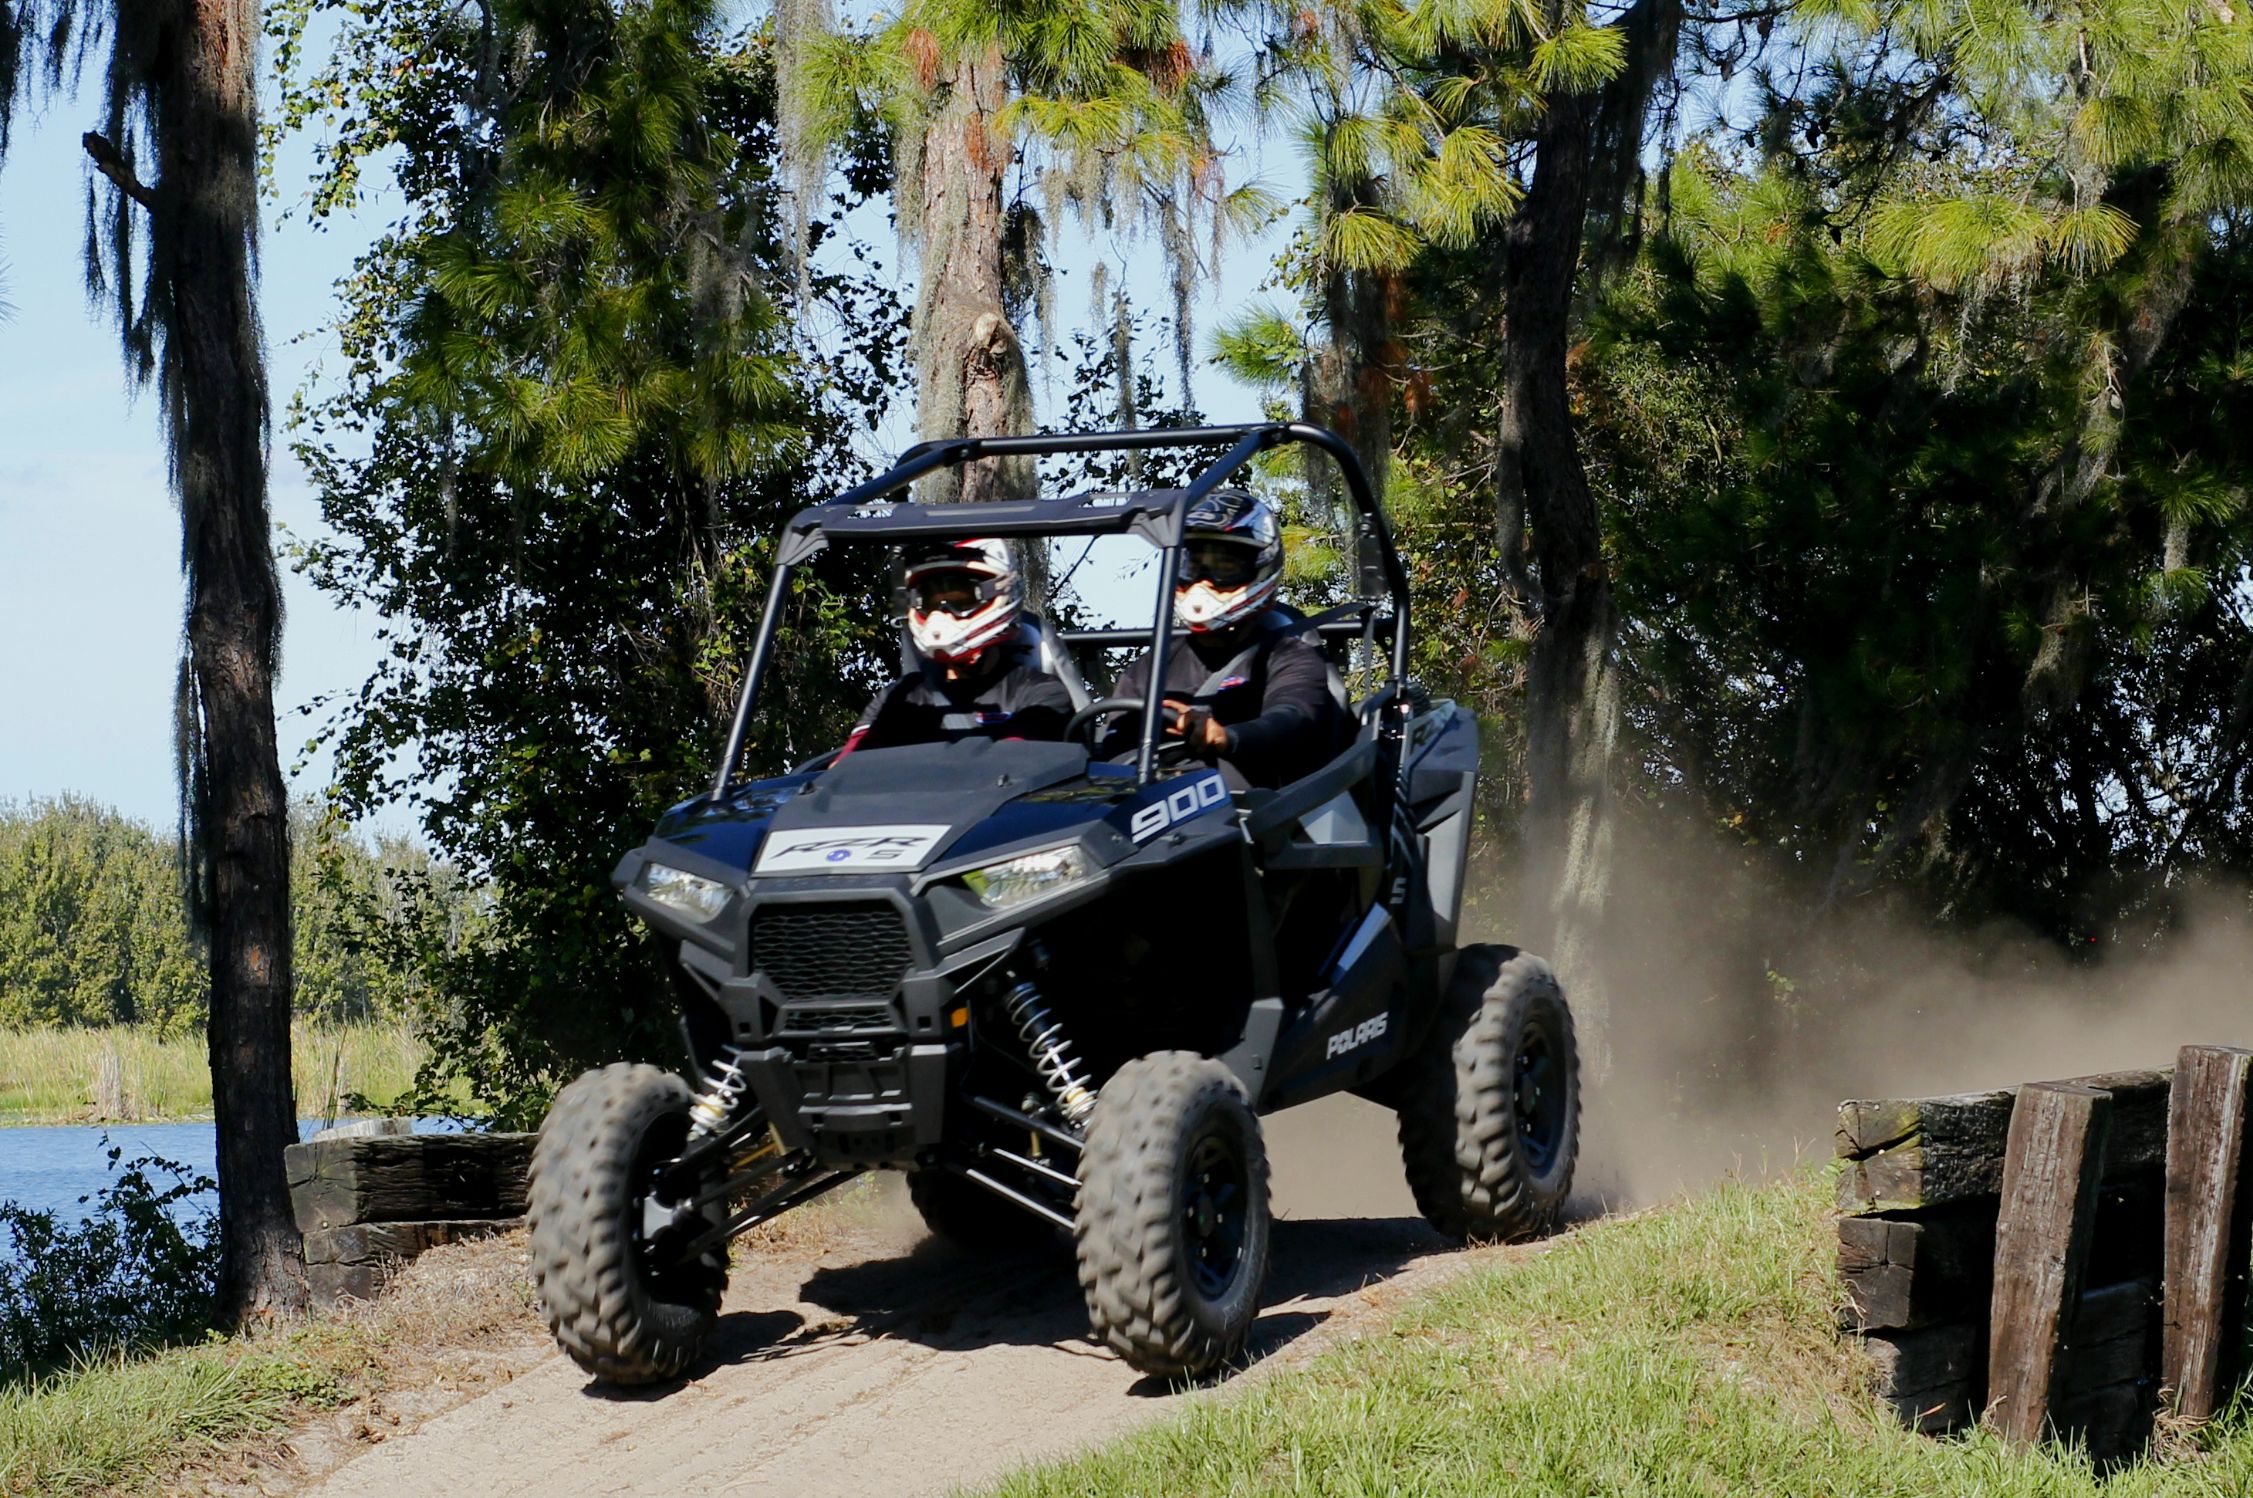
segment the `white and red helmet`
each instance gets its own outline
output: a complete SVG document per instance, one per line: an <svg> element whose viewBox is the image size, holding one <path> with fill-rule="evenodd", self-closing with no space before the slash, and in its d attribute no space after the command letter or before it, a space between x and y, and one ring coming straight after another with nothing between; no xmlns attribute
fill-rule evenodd
<svg viewBox="0 0 2253 1498"><path fill-rule="evenodd" d="M1184 537L1175 581L1174 608L1176 621L1194 634L1222 630L1255 616L1270 604L1280 583L1283 556L1279 524L1272 509L1258 497L1243 490L1222 490L1203 498L1185 517Z"/></svg>
<svg viewBox="0 0 2253 1498"><path fill-rule="evenodd" d="M924 658L946 665L967 665L1014 634L1022 614L1023 582L1007 544L994 538L950 541L906 554L903 580L908 602L908 631L914 647Z"/></svg>

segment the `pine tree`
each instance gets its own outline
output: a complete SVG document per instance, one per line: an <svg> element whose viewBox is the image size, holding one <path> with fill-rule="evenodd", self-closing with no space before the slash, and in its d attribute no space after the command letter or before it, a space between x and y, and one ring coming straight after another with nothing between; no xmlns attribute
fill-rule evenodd
<svg viewBox="0 0 2253 1498"><path fill-rule="evenodd" d="M1182 385L1189 386L1188 304L1203 262L1202 235L1262 214L1267 198L1255 187L1224 188L1210 117L1231 83L1188 45L1172 0L917 0L868 33L838 33L818 0L784 0L776 12L785 125L800 214L818 195L826 160L855 130L881 129L891 141L895 179L893 201L902 243L918 257L919 279L911 333L919 428L925 439L1029 430L1034 425L1024 322L1034 319L1055 343L1042 249L1068 214L1086 224L1138 226L1155 233L1170 268ZM1034 483L1030 459L991 461L932 479L926 494L968 499L1023 497Z"/></svg>

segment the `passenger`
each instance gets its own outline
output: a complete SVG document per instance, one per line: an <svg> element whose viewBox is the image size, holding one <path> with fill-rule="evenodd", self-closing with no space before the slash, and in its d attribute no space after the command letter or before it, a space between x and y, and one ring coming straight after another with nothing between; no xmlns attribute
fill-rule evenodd
<svg viewBox="0 0 2253 1498"><path fill-rule="evenodd" d="M935 543L907 553L902 577L908 597L907 633L919 666L873 698L838 753L981 737L993 739L1058 739L1073 714L1073 703L1062 681L1039 668L1037 634L1026 626L1023 581L1006 543L991 538Z"/></svg>
<svg viewBox="0 0 2253 1498"><path fill-rule="evenodd" d="M1267 503L1243 490L1223 490L1209 495L1190 510L1174 590L1175 624L1188 635L1172 650L1163 687L1167 714L1164 732L1219 768L1234 789L1279 787L1318 770L1343 749L1352 725L1333 692L1330 668L1317 642L1304 631L1305 616L1273 602L1283 566L1282 530ZM1151 659L1147 652L1119 680L1111 695L1143 700ZM1119 724L1107 746L1115 752L1139 733L1139 723L1130 717Z"/></svg>

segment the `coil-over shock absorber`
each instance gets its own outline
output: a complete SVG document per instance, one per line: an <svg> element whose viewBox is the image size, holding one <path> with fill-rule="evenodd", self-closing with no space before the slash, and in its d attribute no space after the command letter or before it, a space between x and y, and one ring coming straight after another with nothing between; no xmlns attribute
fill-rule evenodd
<svg viewBox="0 0 2253 1498"><path fill-rule="evenodd" d="M732 1045L723 1045L699 1087L690 1108L690 1140L694 1140L721 1132L734 1118L748 1088L744 1067L745 1050Z"/></svg>
<svg viewBox="0 0 2253 1498"><path fill-rule="evenodd" d="M1083 1122L1095 1105L1096 1098L1085 1069L1059 1024L1053 1020L1036 986L1028 980L1019 982L1003 999L1007 1013L1025 1045L1036 1073L1055 1098L1066 1120L1075 1125Z"/></svg>

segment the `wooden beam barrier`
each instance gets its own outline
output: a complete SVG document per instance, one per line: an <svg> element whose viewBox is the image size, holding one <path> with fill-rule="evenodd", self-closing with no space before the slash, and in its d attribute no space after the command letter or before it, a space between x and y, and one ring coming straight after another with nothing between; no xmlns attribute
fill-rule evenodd
<svg viewBox="0 0 2253 1498"><path fill-rule="evenodd" d="M2208 1421L2226 1401L2245 1365L2247 1256L2253 1252L2253 1190L2248 1187L2248 1085L2253 1076L2253 1051L2234 1047L2187 1046L2179 1054L2171 1105L2166 1171L2160 1379L2178 1418Z"/></svg>
<svg viewBox="0 0 2253 1498"><path fill-rule="evenodd" d="M1836 1148L1842 1162L1838 1258L1843 1326L1861 1336L1878 1371L1877 1392L1911 1428L1937 1433L1961 1428L1982 1414L2005 1437L2026 1442L2053 1435L2084 1441L2100 1461L2128 1454L2147 1437L2160 1402L2187 1421L2210 1419L2253 1374L2253 1049L2185 1047L2174 1072L2119 1073L1943 1098L1842 1103Z"/></svg>
<svg viewBox="0 0 2253 1498"><path fill-rule="evenodd" d="M2011 1115L2001 1175L1994 1280L1990 1314L1987 1407L1982 1421L2007 1439L2026 1445L2040 1441L2053 1429L2065 1386L2072 1311L2078 1303L2113 1110L2113 1096L2103 1088L2072 1083L2037 1083L2021 1088Z"/></svg>
<svg viewBox="0 0 2253 1498"><path fill-rule="evenodd" d="M510 1230L525 1212L528 1167L535 1138L532 1134L426 1134L368 1133L356 1129L286 1147L284 1158L294 1217L303 1236L309 1290L316 1306L329 1306L345 1298L370 1298L400 1265L434 1246Z"/></svg>
<svg viewBox="0 0 2253 1498"><path fill-rule="evenodd" d="M1991 1200L2001 1191L2006 1144L2019 1088L1926 1099L1846 1101L1840 1105L1834 1152L1844 1162L1839 1181L1839 1208L1848 1214L1919 1213L1952 1203ZM2169 1073L2162 1071L2133 1071L2069 1079L2069 1084L2102 1090L2113 1096L2112 1132L2105 1165L2105 1180L2122 1180L2163 1169L2168 1129Z"/></svg>
<svg viewBox="0 0 2253 1498"><path fill-rule="evenodd" d="M283 1153L295 1218L301 1231L328 1230L366 1222L518 1217L526 1211L526 1183L534 1134L465 1133L326 1139L288 1146Z"/></svg>

